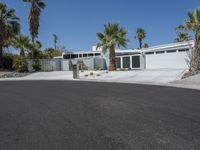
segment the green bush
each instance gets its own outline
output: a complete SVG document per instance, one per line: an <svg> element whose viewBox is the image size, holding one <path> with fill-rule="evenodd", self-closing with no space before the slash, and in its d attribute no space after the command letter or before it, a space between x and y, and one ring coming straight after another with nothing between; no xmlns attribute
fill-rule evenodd
<svg viewBox="0 0 200 150"><path fill-rule="evenodd" d="M13 66L14 55L12 54L4 54L3 57L3 61L2 59L3 63L2 65L5 70L13 70L12 66Z"/></svg>
<svg viewBox="0 0 200 150"><path fill-rule="evenodd" d="M40 61L38 60L34 60L32 65L33 69L33 70L38 71L42 70L41 69Z"/></svg>
<svg viewBox="0 0 200 150"><path fill-rule="evenodd" d="M13 65L14 70L21 73L26 72L28 72L28 64L25 58L18 56L14 58Z"/></svg>

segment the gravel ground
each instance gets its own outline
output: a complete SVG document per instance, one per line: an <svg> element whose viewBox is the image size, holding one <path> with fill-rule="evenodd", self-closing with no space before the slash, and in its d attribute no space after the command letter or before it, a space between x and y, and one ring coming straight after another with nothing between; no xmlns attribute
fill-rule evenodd
<svg viewBox="0 0 200 150"><path fill-rule="evenodd" d="M19 78L24 77L31 74L32 73L22 73L12 72L8 72L10 73L5 73L1 75L0 73L0 78Z"/></svg>

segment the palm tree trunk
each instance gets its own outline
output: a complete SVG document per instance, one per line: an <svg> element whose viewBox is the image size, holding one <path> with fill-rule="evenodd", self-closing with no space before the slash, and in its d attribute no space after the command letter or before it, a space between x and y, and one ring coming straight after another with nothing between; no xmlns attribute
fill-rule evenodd
<svg viewBox="0 0 200 150"><path fill-rule="evenodd" d="M4 67L3 66L3 48L4 47L0 46L0 68Z"/></svg>
<svg viewBox="0 0 200 150"><path fill-rule="evenodd" d="M32 55L32 59L36 58L35 57L34 49L33 47L31 51ZM35 43L35 39L32 35L32 43L34 44Z"/></svg>
<svg viewBox="0 0 200 150"><path fill-rule="evenodd" d="M196 34L195 37L195 70L200 70L200 35L198 34Z"/></svg>
<svg viewBox="0 0 200 150"><path fill-rule="evenodd" d="M20 50L20 55L21 57L25 57L25 53L23 49Z"/></svg>
<svg viewBox="0 0 200 150"><path fill-rule="evenodd" d="M115 56L115 48L116 47L112 46L110 48L109 60L110 59L109 71L115 71L116 69Z"/></svg>
<svg viewBox="0 0 200 150"><path fill-rule="evenodd" d="M140 46L140 49L142 49L142 40L140 38L139 42Z"/></svg>

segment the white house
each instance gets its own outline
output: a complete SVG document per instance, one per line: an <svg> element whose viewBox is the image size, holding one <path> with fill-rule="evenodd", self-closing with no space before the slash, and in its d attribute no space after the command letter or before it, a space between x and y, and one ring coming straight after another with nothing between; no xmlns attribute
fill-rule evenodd
<svg viewBox="0 0 200 150"><path fill-rule="evenodd" d="M185 62L188 57L188 53L189 53L194 50L194 41L188 41L186 42L173 43L169 44L161 45L148 48L139 50L140 49L134 49L123 50L117 49L116 52L116 63L117 69L158 69L165 68L170 69L174 68L179 69L187 69L189 65ZM95 45L91 51L73 52L64 53L63 52L62 57L56 57L62 59L61 64L62 62L62 70L69 70L70 68L70 62L73 61L77 62L77 60L81 60L86 61L86 65L90 65L89 69L95 69L95 65L98 63L101 62L101 69L106 69L106 66L110 65L109 64L108 57L100 48L96 49ZM105 65L102 65L102 61L105 61ZM96 61L97 58L99 60L96 62ZM102 60L100 61L99 61L100 58Z"/></svg>

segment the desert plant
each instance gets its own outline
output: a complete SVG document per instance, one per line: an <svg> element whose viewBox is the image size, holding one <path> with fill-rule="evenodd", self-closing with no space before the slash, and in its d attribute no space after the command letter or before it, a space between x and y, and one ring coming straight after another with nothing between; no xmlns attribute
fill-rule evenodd
<svg viewBox="0 0 200 150"><path fill-rule="evenodd" d="M88 70L88 67L84 64L83 60L79 60L77 63L79 66L79 70Z"/></svg>
<svg viewBox="0 0 200 150"><path fill-rule="evenodd" d="M102 33L97 33L97 36L100 41L97 46L97 49L101 47L102 48L107 51L108 49L109 51L109 59L110 63L109 68L110 71L114 71L116 70L115 53L115 49L117 46L120 47L125 47L127 46L127 42L129 42L129 39L125 36L127 35L127 31L123 28L117 23L111 24L113 23L109 23L104 25L104 32Z"/></svg>
<svg viewBox="0 0 200 150"><path fill-rule="evenodd" d="M3 56L3 58L2 63L3 61L2 65L4 69L8 70L12 70L13 68L12 69L13 64L14 56L13 54L5 53Z"/></svg>
<svg viewBox="0 0 200 150"><path fill-rule="evenodd" d="M23 57L18 56L14 58L13 65L14 70L21 73L26 72L28 72L28 65L27 60Z"/></svg>
<svg viewBox="0 0 200 150"><path fill-rule="evenodd" d="M25 51L28 51L30 47L30 41L28 36L18 35L16 37L11 40L11 45L15 48L20 50L20 55L21 57L25 57Z"/></svg>
<svg viewBox="0 0 200 150"><path fill-rule="evenodd" d="M41 69L40 61L37 59L35 61L34 59L32 66L34 71L40 71Z"/></svg>
<svg viewBox="0 0 200 150"><path fill-rule="evenodd" d="M5 3L0 2L0 69L2 66L3 48L7 46L8 46L8 41L14 37L16 37L14 36L20 32L19 18L15 16L15 10L13 9L8 9Z"/></svg>
<svg viewBox="0 0 200 150"><path fill-rule="evenodd" d="M188 12L188 18L183 25L181 25L177 28L181 28L186 31L190 31L194 32L195 38L195 54L194 58L195 62L195 70L200 70L200 9L196 9L196 10Z"/></svg>

